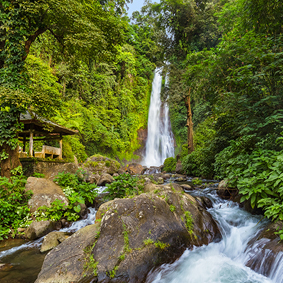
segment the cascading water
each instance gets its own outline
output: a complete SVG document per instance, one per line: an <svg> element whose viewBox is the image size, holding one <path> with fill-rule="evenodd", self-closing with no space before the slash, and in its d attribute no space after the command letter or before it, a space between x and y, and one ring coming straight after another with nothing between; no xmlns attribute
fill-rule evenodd
<svg viewBox="0 0 283 283"><path fill-rule="evenodd" d="M283 266L282 255L280 252L272 265L271 271L268 275L268 278L260 274L245 266L251 253L260 252L260 249L254 250L255 247L249 248L249 241L254 238L257 232L266 225L266 221L260 221L262 217L254 216L239 208L238 204L228 201L220 200L215 194L211 194L210 190L206 190L203 195L211 197L214 203L213 207L209 211L219 224L223 239L217 243L212 243L206 246L196 247L192 250L186 250L179 260L172 264L166 264L148 275L146 283L272 283L283 283ZM263 274L267 273L262 269L257 271ZM264 267L265 259L262 257L262 267Z"/></svg>
<svg viewBox="0 0 283 283"><path fill-rule="evenodd" d="M160 96L162 83L161 68L156 68L154 79L152 85L152 89L149 112L148 119L148 136L146 144L146 152L143 163L147 166L161 166L166 158L174 156L174 139L173 134L171 130L171 126L169 116L169 108L166 102L162 104Z"/></svg>

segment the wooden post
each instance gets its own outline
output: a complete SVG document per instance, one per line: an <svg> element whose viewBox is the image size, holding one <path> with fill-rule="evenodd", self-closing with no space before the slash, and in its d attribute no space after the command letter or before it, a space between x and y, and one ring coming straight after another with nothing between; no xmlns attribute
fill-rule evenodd
<svg viewBox="0 0 283 283"><path fill-rule="evenodd" d="M62 159L63 143L62 145L62 134L60 134L60 142L59 140L60 148L60 152L59 159Z"/></svg>
<svg viewBox="0 0 283 283"><path fill-rule="evenodd" d="M193 129L192 114L191 110L190 95L191 89L190 87L188 96L186 96L186 100L187 114L187 122L186 126L188 127L188 153L192 153L194 151L193 136Z"/></svg>
<svg viewBox="0 0 283 283"><path fill-rule="evenodd" d="M29 156L32 157L33 157L33 131L30 131L30 135L29 146Z"/></svg>
<svg viewBox="0 0 283 283"><path fill-rule="evenodd" d="M23 152L27 151L26 150L26 136L24 133L23 144Z"/></svg>

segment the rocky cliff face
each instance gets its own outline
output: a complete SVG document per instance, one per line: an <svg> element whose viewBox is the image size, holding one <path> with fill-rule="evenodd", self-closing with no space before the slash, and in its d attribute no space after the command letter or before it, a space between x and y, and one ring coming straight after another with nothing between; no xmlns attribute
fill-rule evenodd
<svg viewBox="0 0 283 283"><path fill-rule="evenodd" d="M141 145L139 149L137 149L134 153L134 155L136 155L140 157L138 160L135 160L136 162L140 162L145 154L145 149L148 133L147 129L140 128L138 131L138 140L140 145Z"/></svg>
<svg viewBox="0 0 283 283"><path fill-rule="evenodd" d="M161 185L147 184L144 189L145 193L131 198L113 200L100 206L96 219L97 225L101 224L98 235L95 230L90 230L78 239L77 233L67 239L47 255L36 283L53 282L133 282L137 283L143 282L150 270L164 263L172 262L182 255L185 249L209 243L220 235L217 225L205 208L194 198L184 193L182 188L176 184L168 185Z"/></svg>

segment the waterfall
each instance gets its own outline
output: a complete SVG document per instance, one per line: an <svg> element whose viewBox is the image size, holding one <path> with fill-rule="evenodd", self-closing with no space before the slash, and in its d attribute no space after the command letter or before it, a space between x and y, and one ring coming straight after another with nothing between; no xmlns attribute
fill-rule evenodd
<svg viewBox="0 0 283 283"><path fill-rule="evenodd" d="M147 166L161 166L166 158L174 156L174 139L173 134L171 130L171 126L169 116L169 108L167 102L162 103L160 98L162 82L162 77L160 73L163 70L160 68L156 68L154 78L152 85L152 89L151 96L148 119L148 136L146 144L146 152L143 163Z"/></svg>

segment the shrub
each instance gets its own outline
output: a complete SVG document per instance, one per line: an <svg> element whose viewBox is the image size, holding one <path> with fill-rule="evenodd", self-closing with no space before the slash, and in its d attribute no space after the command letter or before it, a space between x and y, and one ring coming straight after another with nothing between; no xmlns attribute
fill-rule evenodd
<svg viewBox="0 0 283 283"><path fill-rule="evenodd" d="M176 158L170 157L166 159L165 159L164 163L164 167L163 170L167 172L172 172L176 171L176 165L177 161Z"/></svg>
<svg viewBox="0 0 283 283"><path fill-rule="evenodd" d="M58 185L62 187L65 194L69 201L69 205L67 207L61 200L56 200L52 203L50 207L43 206L38 209L39 215L37 215L37 218L43 220L51 220L55 221L59 220L64 217L66 217L68 221L76 221L79 217L79 213L81 210L80 204L83 204L87 201L92 203L98 193L96 192L97 185L84 182L82 177L84 173L83 171L79 171L75 174L67 173L63 172L58 174L54 180Z"/></svg>
<svg viewBox="0 0 283 283"><path fill-rule="evenodd" d="M121 198L133 195L138 194L139 190L138 182L138 178L134 177L129 174L125 173L113 178L116 180L113 183L105 185L108 187L105 190L105 192L108 192L107 196L105 197L107 200L111 200L115 198Z"/></svg>
<svg viewBox="0 0 283 283"><path fill-rule="evenodd" d="M31 196L31 192L25 192L25 187L26 179L22 174L18 176L12 176L10 181L5 177L0 177L0 215L1 219L0 230L0 240L7 238L13 229L14 233L11 235L14 236L16 232L19 227L23 227L31 222L30 215L30 211L27 205L28 201Z"/></svg>
<svg viewBox="0 0 283 283"><path fill-rule="evenodd" d="M246 149L239 147L237 142L233 142L229 147L225 149L217 155L215 164L217 171L221 177L226 176L231 187L237 187L242 196L241 201L249 200L251 204L252 208L257 207L262 208L266 217L271 219L272 221L283 220L282 204L283 198L283 151L265 150L260 148L256 148L251 152L247 152ZM283 240L283 229L277 233L279 233L281 240ZM222 159L229 157L228 159Z"/></svg>

